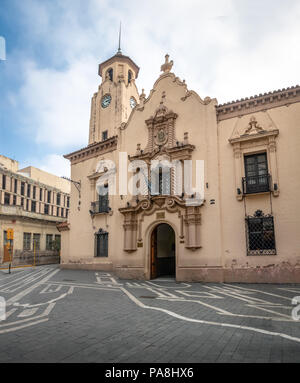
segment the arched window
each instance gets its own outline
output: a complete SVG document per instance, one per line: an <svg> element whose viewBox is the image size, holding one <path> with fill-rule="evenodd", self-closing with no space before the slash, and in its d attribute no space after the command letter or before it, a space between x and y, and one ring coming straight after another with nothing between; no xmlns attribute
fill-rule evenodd
<svg viewBox="0 0 300 383"><path fill-rule="evenodd" d="M110 81L113 81L113 69L111 68L109 68L106 73L106 79L108 77Z"/></svg>
<svg viewBox="0 0 300 383"><path fill-rule="evenodd" d="M128 83L130 83L133 77L132 71L130 69L128 72Z"/></svg>

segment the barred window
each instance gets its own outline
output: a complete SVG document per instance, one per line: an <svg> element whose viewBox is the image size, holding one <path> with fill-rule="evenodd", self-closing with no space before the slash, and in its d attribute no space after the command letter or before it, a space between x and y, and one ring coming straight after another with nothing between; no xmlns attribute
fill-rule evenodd
<svg viewBox="0 0 300 383"><path fill-rule="evenodd" d="M23 249L26 250L30 250L31 248L31 233L23 233Z"/></svg>
<svg viewBox="0 0 300 383"><path fill-rule="evenodd" d="M55 245L55 250L60 251L61 249L61 235L55 235L55 241L54 239Z"/></svg>
<svg viewBox="0 0 300 383"><path fill-rule="evenodd" d="M35 248L35 250L40 250L40 234L38 233L34 233L33 236L33 248Z"/></svg>
<svg viewBox="0 0 300 383"><path fill-rule="evenodd" d="M106 232L101 229L95 234L95 256L98 257L108 257L108 232Z"/></svg>
<svg viewBox="0 0 300 383"><path fill-rule="evenodd" d="M46 234L46 250L52 250L53 242L53 235L51 234Z"/></svg>
<svg viewBox="0 0 300 383"><path fill-rule="evenodd" d="M276 255L275 233L274 230L274 220L273 216L269 215L264 215L262 211L258 210L253 217L246 217L247 247L248 255Z"/></svg>

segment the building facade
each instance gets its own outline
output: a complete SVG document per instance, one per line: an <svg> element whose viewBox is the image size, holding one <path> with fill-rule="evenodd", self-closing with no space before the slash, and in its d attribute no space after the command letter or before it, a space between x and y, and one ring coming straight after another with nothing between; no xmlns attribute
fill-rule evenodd
<svg viewBox="0 0 300 383"><path fill-rule="evenodd" d="M13 261L14 265L36 264L59 263L60 259L59 255L60 251L61 237L56 225L67 220L70 203L70 185L68 181L33 167L28 167L23 169L19 169L19 162L0 155L0 225L1 229L0 244L0 260L5 262L8 251L7 245L9 242L9 229L13 229L13 239L12 243Z"/></svg>
<svg viewBox="0 0 300 383"><path fill-rule="evenodd" d="M98 66L102 82L92 99L88 146L65 156L71 163L71 179L78 182L71 187L72 203L69 218L62 231L62 267L102 270L113 270L120 278L152 279L162 275L174 275L178 281L291 283L300 281L300 205L299 198L300 178L297 173L300 165L300 90L299 86L252 97L222 105L210 97L202 98L172 72L173 63L167 54L159 76L148 96L139 93L135 84L139 69L131 59L119 53ZM200 174L203 198L197 198L195 183ZM189 173L194 189L186 186L185 179ZM129 192L132 184L139 192L136 196ZM170 164L166 173L162 163ZM190 162L193 169L185 167Z"/></svg>

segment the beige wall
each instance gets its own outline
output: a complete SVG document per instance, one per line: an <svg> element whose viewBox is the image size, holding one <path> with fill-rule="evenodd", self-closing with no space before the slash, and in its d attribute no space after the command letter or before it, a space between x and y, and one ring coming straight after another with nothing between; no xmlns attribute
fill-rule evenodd
<svg viewBox="0 0 300 383"><path fill-rule="evenodd" d="M105 79L99 90L99 96L109 92L113 95L111 106L103 110L98 96L92 112L98 116L96 120L97 130L95 141L100 141L100 131L109 130L109 136L118 135L117 150L85 159L83 153L80 161L72 161L71 178L82 183L80 194L73 184L71 189L70 232L62 232L63 240L62 262L64 267L73 267L115 270L120 277L150 279L150 240L152 231L158 223L167 223L174 229L176 236L176 280L199 281L300 282L300 203L297 195L300 185L300 179L297 175L297 170L300 165L300 135L299 131L300 113L300 103L274 108L224 120L218 122L216 110L217 100L208 98L203 100L194 92L188 91L186 84L166 70L156 82L147 100L141 97L139 105L128 116L128 102L132 92L124 83L123 97L118 97L113 84ZM110 198L111 213L92 216L89 212L91 203L96 200L95 185L97 177L91 180L99 160L108 159L115 161L118 170L119 152L127 152L130 157L136 155L137 143L144 151L148 142L148 129L145 121L154 116L161 105L178 115L175 124L176 141L184 141L184 133L188 132L188 142L195 146L191 156L192 160L205 160L205 202L201 209L201 225L198 234L200 245L192 250L187 248L187 227L183 224L185 238L180 238L182 221L179 215L186 216L185 207L180 207L175 213L162 208L137 217L137 236L141 235L142 242L133 252L124 251L124 215L118 210L126 207L128 201L133 207L135 198L118 195ZM270 193L237 198L237 185L241 189L241 179L244 175L243 154L264 151L268 152L269 171L279 186L279 193ZM259 208L266 214L274 213L277 256L246 256L245 215L253 215ZM251 117L255 117L259 125L266 132L278 130L279 134L275 137L276 153L272 141L264 145L262 135L257 139L251 136L247 148L242 150L240 158L236 159L235 146L228 141L233 138L243 137L243 130L247 129ZM109 233L109 258L95 258L94 235L101 228ZM164 219L157 217L158 211L164 213ZM118 112L127 109L126 114Z"/></svg>

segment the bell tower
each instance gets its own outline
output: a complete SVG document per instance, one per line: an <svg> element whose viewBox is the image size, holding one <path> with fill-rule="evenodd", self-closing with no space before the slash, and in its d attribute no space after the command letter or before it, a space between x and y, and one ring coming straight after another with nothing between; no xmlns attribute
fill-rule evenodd
<svg viewBox="0 0 300 383"><path fill-rule="evenodd" d="M89 133L89 145L98 142L103 141L118 134L118 129L122 123L127 121L130 115L132 110L136 105L139 99L139 94L135 82L139 72L139 67L135 64L131 58L122 54L120 46L120 35L119 38L119 47L117 53L113 56L99 65L98 75L102 78L102 82L99 87L98 91L93 95L91 103L91 113Z"/></svg>

